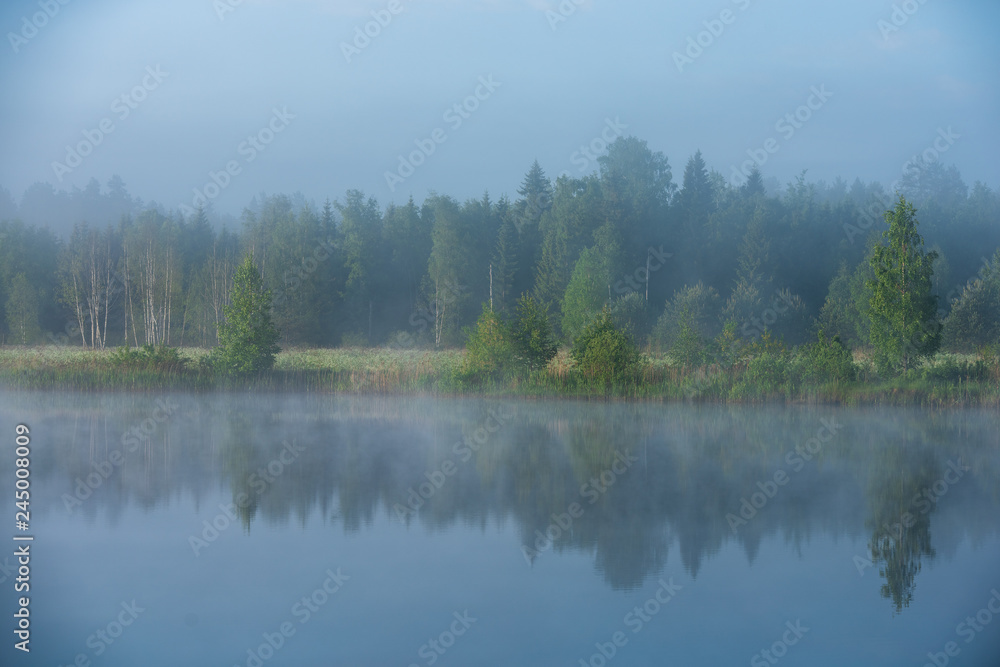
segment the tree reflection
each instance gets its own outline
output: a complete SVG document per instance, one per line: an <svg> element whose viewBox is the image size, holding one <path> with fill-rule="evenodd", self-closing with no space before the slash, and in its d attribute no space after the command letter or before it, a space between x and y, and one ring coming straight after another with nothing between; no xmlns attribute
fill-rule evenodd
<svg viewBox="0 0 1000 667"><path fill-rule="evenodd" d="M924 556L933 558L935 553L931 544L930 517L934 507L923 493L941 478L942 469L928 449L915 454L912 447L883 447L872 459L877 472L872 478L868 493L871 516L865 524L873 532L869 544L872 563L879 567L879 574L885 580L880 589L883 598L890 599L897 613L912 603L917 573L921 572L921 561Z"/></svg>
<svg viewBox="0 0 1000 667"><path fill-rule="evenodd" d="M664 572L671 554L691 577L698 577L722 549L737 543L753 568L775 540L783 538L793 554L816 534L865 542L881 577L881 592L897 613L912 604L922 561L935 555L930 529L935 505L924 493L948 475L963 475L941 463L966 457L975 470L948 501L976 504L949 533L977 538L998 531L990 517L1000 503L995 444L1000 418L879 413L875 419L860 415L815 457L793 472L785 454L812 437L828 410L805 411L758 409L519 402L499 429L486 432L490 411L511 411L478 401L421 401L410 399L330 399L337 407L309 405L303 398L221 400L204 412L197 428L178 421L161 426L171 445L164 455L141 459L144 474L133 474L131 459L86 502L82 511L94 513L104 504L112 514L131 502L150 507L169 501L179 486L189 490L197 503L223 481L245 532L262 519L279 526L293 519L303 524L314 517L352 534L392 521L411 530L444 531L460 525L485 529L489 524L514 526L513 557L526 548L529 564L557 558L560 553L586 553L604 580L614 589L633 589ZM125 426L59 416L65 436L38 466L58 470L72 488L114 443L103 443L104 432L121 433L137 416L124 412ZM734 527L725 519L781 469L790 477L744 525ZM295 440L302 451L291 464L279 463L286 444ZM614 471L622 456L632 457L627 470ZM564 516L575 503L580 511L568 524ZM198 506L200 520L219 510ZM943 554L953 540L937 545Z"/></svg>

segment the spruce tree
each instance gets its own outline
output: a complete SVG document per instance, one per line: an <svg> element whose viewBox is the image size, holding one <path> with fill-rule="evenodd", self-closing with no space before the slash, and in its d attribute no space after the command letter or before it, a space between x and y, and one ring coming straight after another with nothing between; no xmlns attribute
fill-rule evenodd
<svg viewBox="0 0 1000 667"><path fill-rule="evenodd" d="M871 341L876 353L876 362L882 370L901 369L904 373L920 358L932 355L939 349L941 335L937 312L937 297L931 293L932 264L938 255L934 252L923 252L923 238L918 234L914 207L901 194L894 208L884 214L890 229L882 233L887 245L875 245L869 261L875 277L868 284L872 291L870 299Z"/></svg>
<svg viewBox="0 0 1000 667"><path fill-rule="evenodd" d="M276 354L281 350L277 344L281 334L271 320L271 293L264 288L263 281L251 254L247 254L235 273L231 296L231 303L224 308L225 321L219 324L219 336L220 346L215 352L216 366L224 373L231 375L244 375L272 369Z"/></svg>

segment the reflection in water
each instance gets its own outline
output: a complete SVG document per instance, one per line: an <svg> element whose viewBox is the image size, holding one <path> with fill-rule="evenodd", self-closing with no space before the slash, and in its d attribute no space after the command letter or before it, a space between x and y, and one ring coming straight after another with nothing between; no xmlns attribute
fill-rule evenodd
<svg viewBox="0 0 1000 667"><path fill-rule="evenodd" d="M277 524L320 520L350 534L382 521L402 521L411 530L444 531L453 526L515 525L520 536L511 553L530 553L529 564L570 552L588 553L609 585L616 589L635 589L664 572L671 546L676 544L683 568L695 578L727 543L738 543L753 564L765 539L781 536L793 551L819 533L867 542L884 582L882 592L898 612L912 603L922 560L935 558L931 527L938 508L951 504L949 531L936 539L937 552L952 553L960 539L978 540L997 533L999 416L986 412L927 413L823 408L738 408L570 403L286 396L281 397L179 396L178 416L163 425L77 510L92 517L103 511L111 520L128 502L149 508L186 492L198 500L224 484L247 532L259 521ZM57 498L100 463L130 424L144 419L153 397L63 395L59 409L47 409L44 420L52 446L35 460L38 477L58 489L45 497ZM812 437L823 419L834 415L845 426L806 467L792 476L745 525L734 531L725 518L779 470L787 469L786 454ZM948 462L961 460L968 471L932 500L925 494L949 474ZM30 411L31 396L14 396L20 411ZM502 415L501 427L487 431L492 415ZM65 511L55 501L47 511Z"/></svg>
<svg viewBox="0 0 1000 667"><path fill-rule="evenodd" d="M941 466L931 451L923 448L911 454L908 447L882 448L873 458L873 464L883 472L870 480L868 492L870 516L866 523L874 531L869 544L872 562L879 567L879 574L885 580L881 588L882 596L891 600L897 613L912 602L916 576L921 571L921 557L934 558L935 552L931 545L930 518L933 507L920 500L922 491L929 488L941 474Z"/></svg>

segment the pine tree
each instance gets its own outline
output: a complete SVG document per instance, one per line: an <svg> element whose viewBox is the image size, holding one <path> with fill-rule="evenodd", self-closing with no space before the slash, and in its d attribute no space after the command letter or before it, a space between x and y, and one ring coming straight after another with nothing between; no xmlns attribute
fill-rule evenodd
<svg viewBox="0 0 1000 667"><path fill-rule="evenodd" d="M901 368L904 373L919 359L934 354L940 346L940 326L937 313L937 296L931 294L931 280L936 253L923 251L923 239L918 233L914 207L901 194L894 209L886 212L885 219L890 228L882 234L888 245L876 245L869 260L875 276L869 283L872 292L870 301L871 341L876 351L876 361L883 370Z"/></svg>
<svg viewBox="0 0 1000 667"><path fill-rule="evenodd" d="M518 263L520 248L517 230L510 215L505 215L498 234L491 262L492 268L492 295L495 301L495 309L502 314L507 313L508 305L512 305L514 282L518 269Z"/></svg>
<svg viewBox="0 0 1000 667"><path fill-rule="evenodd" d="M263 281L251 255L247 254L236 272L231 293L231 303L225 307L225 321L219 325L219 336L220 346L214 351L217 368L229 375L245 375L267 370L273 367L275 356L280 350L277 344L281 334L271 320L271 293L264 288Z"/></svg>
<svg viewBox="0 0 1000 667"><path fill-rule="evenodd" d="M515 226L518 232L519 254L513 288L516 295L534 289L534 275L535 269L541 259L542 234L541 227L542 216L551 209L553 202L553 192L552 185L536 159L523 180L517 191L521 198L515 203L513 213Z"/></svg>

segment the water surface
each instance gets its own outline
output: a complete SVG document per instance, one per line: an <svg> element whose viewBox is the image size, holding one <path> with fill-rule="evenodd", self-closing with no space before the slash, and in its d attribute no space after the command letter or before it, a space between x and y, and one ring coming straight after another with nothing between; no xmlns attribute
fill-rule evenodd
<svg viewBox="0 0 1000 667"><path fill-rule="evenodd" d="M357 397L23 393L0 393L7 449L0 468L0 497L13 498L13 424L26 423L32 428L32 651L29 658L12 649L13 579L4 580L4 665L236 665L759 665L925 665L937 653L956 665L1000 665L1000 599L1000 521L1000 419L994 412L808 407L757 408Z"/></svg>

